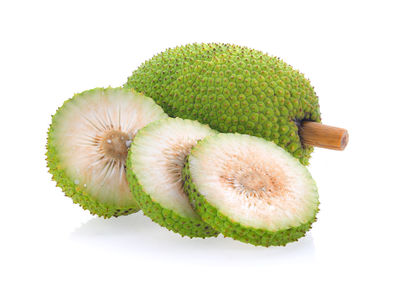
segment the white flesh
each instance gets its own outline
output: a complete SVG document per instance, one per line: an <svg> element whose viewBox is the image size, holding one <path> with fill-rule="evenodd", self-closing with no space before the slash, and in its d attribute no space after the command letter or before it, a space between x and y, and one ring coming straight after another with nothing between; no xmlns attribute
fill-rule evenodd
<svg viewBox="0 0 400 283"><path fill-rule="evenodd" d="M183 190L182 175L181 176L185 158L198 140L215 133L207 126L194 121L177 118L167 118L159 121L150 125L139 132L131 147L132 168L127 168L133 171L141 184L145 192L156 202L165 208L169 209L184 217L199 218L193 210L186 195Z"/></svg>
<svg viewBox="0 0 400 283"><path fill-rule="evenodd" d="M76 97L64 105L62 114L58 116L55 129L55 138L61 163L67 173L81 189L85 191L95 199L103 203L121 206L131 205L134 201L127 182L124 168L125 162L108 158L104 154L101 149L101 141L106 133L115 130L127 134L129 138L125 142L128 148L137 131L149 123L167 116L150 98L121 89L99 89ZM106 141L111 144L111 140Z"/></svg>
<svg viewBox="0 0 400 283"><path fill-rule="evenodd" d="M200 192L210 204L232 220L246 226L274 231L295 227L311 220L318 206L318 195L315 183L305 167L289 154L279 147L262 139L246 135L232 134L219 134L208 138L194 148L189 160L192 179Z"/></svg>

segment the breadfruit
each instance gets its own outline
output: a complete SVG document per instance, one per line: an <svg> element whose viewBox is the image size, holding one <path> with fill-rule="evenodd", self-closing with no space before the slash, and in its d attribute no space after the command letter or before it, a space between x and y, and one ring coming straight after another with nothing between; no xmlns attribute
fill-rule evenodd
<svg viewBox="0 0 400 283"><path fill-rule="evenodd" d="M196 237L210 237L218 234L194 212L183 189L182 174L185 159L191 148L199 140L216 132L196 121L168 118L150 124L139 131L129 151L127 163L127 176L134 196L145 215L149 216L153 221L183 236Z"/></svg>
<svg viewBox="0 0 400 283"><path fill-rule="evenodd" d="M193 147L184 168L183 174L185 191L188 195L191 203L201 218L213 228L228 237L247 243L255 245L268 246L285 245L302 237L315 221L319 203L316 185L306 168L296 159L284 150L273 143L253 136L236 134L218 134L206 138Z"/></svg>
<svg viewBox="0 0 400 283"><path fill-rule="evenodd" d="M163 110L148 97L121 88L113 89L96 88L76 95L64 103L53 116L51 125L48 132L47 147L47 160L49 171L66 196L71 197L73 201L91 212L105 218L133 213L140 210L131 193L125 174L125 163L128 149L137 131L152 121L167 117Z"/></svg>
<svg viewBox="0 0 400 283"><path fill-rule="evenodd" d="M299 135L299 129L301 122L306 120L320 122L320 113L318 99L309 81L299 72L278 58L270 56L260 51L235 45L211 43L213 44L189 44L164 51L144 63L129 77L125 87L135 89L154 99L164 110L170 116L197 120L221 132L241 133L261 137L282 147L306 165L310 157L313 147L303 144Z"/></svg>

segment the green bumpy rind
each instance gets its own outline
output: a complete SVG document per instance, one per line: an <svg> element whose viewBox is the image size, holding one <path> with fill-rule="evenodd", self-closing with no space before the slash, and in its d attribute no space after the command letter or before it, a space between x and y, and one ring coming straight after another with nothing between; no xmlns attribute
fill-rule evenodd
<svg viewBox="0 0 400 283"><path fill-rule="evenodd" d="M302 144L298 131L300 123L305 120L321 122L318 98L308 79L302 74L278 58L270 56L260 51L235 45L211 43L213 44L190 44L166 50L142 64L128 79L124 87L133 88L154 99L164 110L170 116L197 120L221 132L236 132L265 138L280 146L297 158L303 164L307 166L313 147Z"/></svg>
<svg viewBox="0 0 400 283"><path fill-rule="evenodd" d="M48 132L46 148L47 150L46 155L47 165L52 176L52 180L56 182L57 186L61 188L65 195L73 200L73 202L80 205L83 209L88 210L91 214L100 216L106 218L115 217L123 215L128 215L136 212L140 210L139 206L137 204L124 207L113 206L113 205L101 203L94 199L79 187L81 186L76 185L72 179L68 177L67 173L60 165L59 155L56 147L53 142L54 138L53 137L55 124L54 122L57 117L61 113L64 106L72 100L82 95L86 95L90 93L94 93L100 90L108 90L101 88L95 88L74 95L72 98L64 102L63 106L59 107L56 113L52 117L52 122L49 128Z"/></svg>
<svg viewBox="0 0 400 283"><path fill-rule="evenodd" d="M283 230L272 232L267 230L248 227L234 221L220 212L214 207L197 191L196 186L193 182L191 177L189 164L190 156L189 156L183 170L184 188L196 213L199 214L203 221L209 224L211 227L220 232L226 237L230 237L245 243L249 243L258 246L262 246L266 247L271 246L285 246L287 243L296 241L300 238L304 236L307 231L311 229L312 223L316 221L316 215L320 209L317 208L313 217L310 221L299 226Z"/></svg>
<svg viewBox="0 0 400 283"><path fill-rule="evenodd" d="M171 210L163 207L158 203L152 200L151 196L146 193L133 172L131 160L131 149L128 154L127 163L127 169L126 173L131 190L143 213L155 222L171 231L178 233L183 236L187 236L191 238L196 237L204 238L217 236L219 233L212 229L210 225L204 222L200 218L199 220L183 217Z"/></svg>

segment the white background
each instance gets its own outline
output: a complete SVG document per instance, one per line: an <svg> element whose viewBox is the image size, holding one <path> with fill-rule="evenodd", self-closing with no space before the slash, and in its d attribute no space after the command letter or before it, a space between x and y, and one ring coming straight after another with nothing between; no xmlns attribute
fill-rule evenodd
<svg viewBox="0 0 400 283"><path fill-rule="evenodd" d="M275 1L162 1L68 1L0 1L0 29L1 201L0 282L127 282L252 282L315 282L372 280L376 282L399 282L400 252L399 117L400 87L400 10L396 2L382 1ZM134 215L106 220L92 216L63 195L47 172L45 160L46 134L52 115L61 104L75 93L96 87L120 86L139 64L165 48L193 42L221 42L245 45L280 57L310 78L319 96L324 123L347 128L350 134L350 143L344 152L315 149L309 168L318 185L321 204L317 222L305 238L284 247L256 247L221 237L204 240L183 238L158 226L140 213Z"/></svg>

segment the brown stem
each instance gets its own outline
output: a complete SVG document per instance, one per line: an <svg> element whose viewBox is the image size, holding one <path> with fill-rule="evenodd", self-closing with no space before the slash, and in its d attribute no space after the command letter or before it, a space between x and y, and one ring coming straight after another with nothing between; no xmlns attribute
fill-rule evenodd
<svg viewBox="0 0 400 283"><path fill-rule="evenodd" d="M303 143L308 145L330 149L337 150L344 150L344 149L348 143L349 137L347 130L345 129L324 125L320 123L308 121L304 121L301 125L299 132Z"/></svg>

